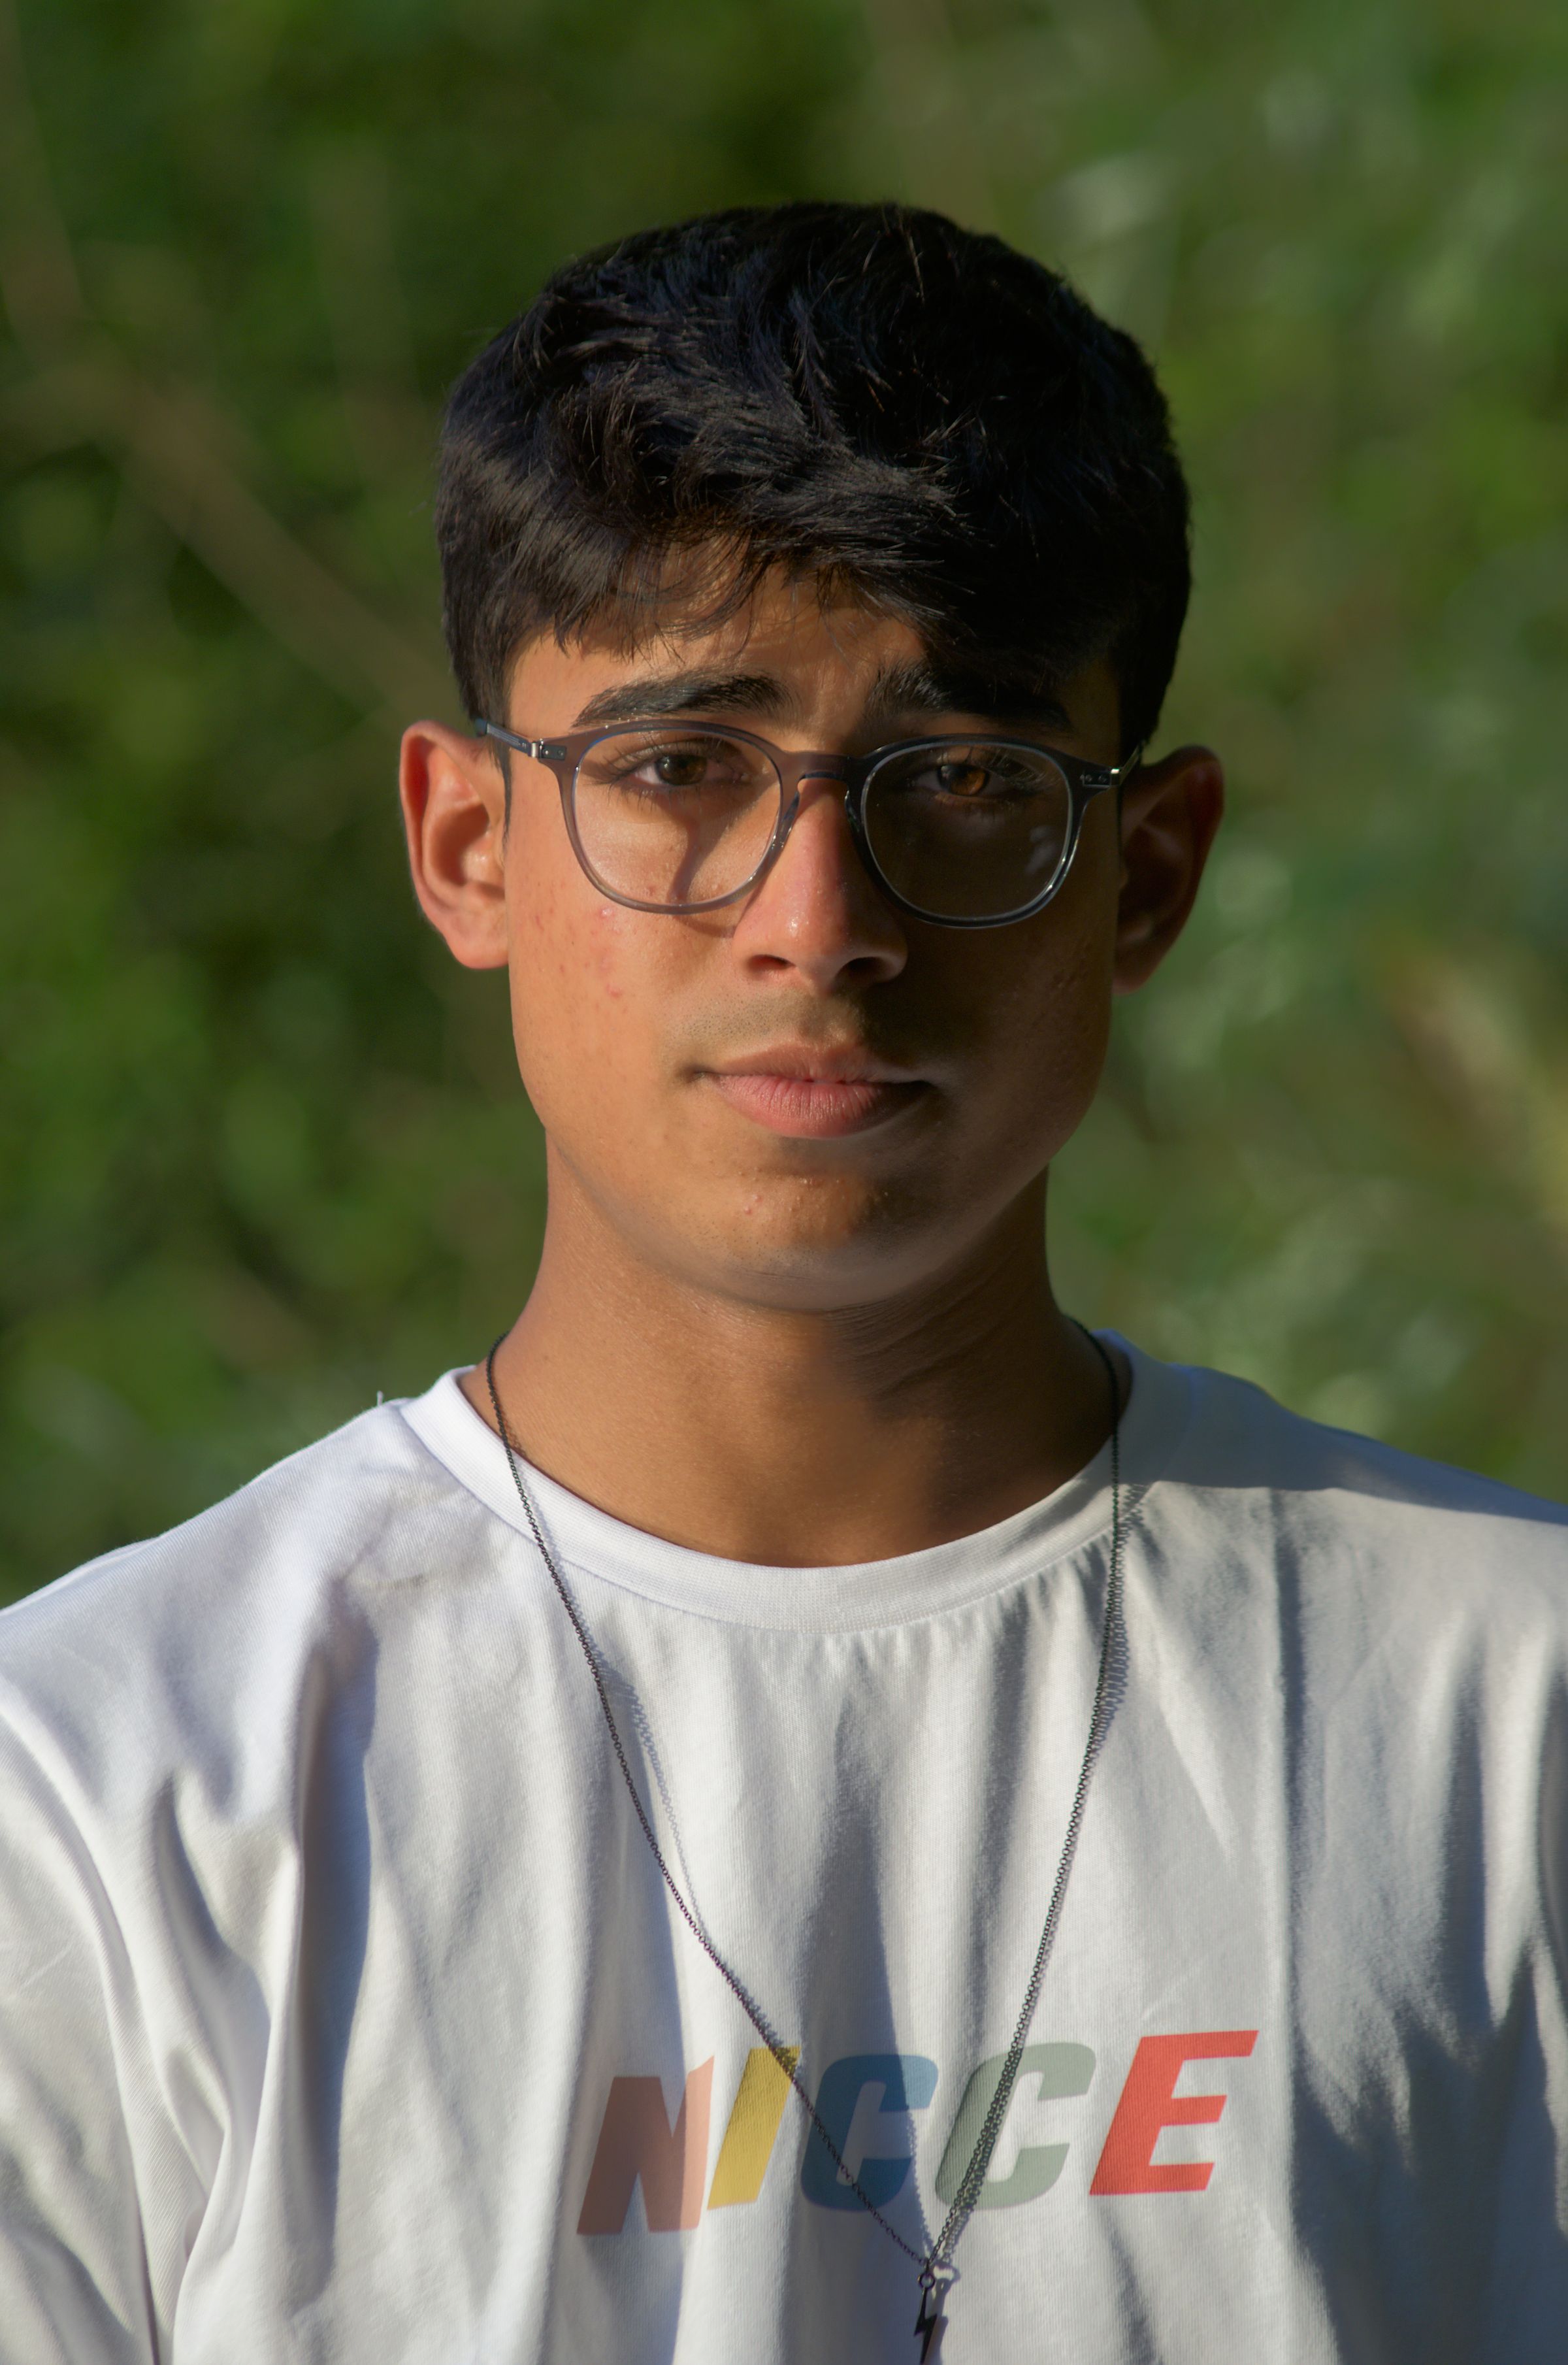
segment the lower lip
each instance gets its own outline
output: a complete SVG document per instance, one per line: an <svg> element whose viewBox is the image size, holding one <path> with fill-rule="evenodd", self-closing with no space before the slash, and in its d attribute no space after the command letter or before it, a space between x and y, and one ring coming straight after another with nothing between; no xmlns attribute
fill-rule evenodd
<svg viewBox="0 0 1568 2365"><path fill-rule="evenodd" d="M927 1089L923 1082L844 1081L802 1078L771 1073L710 1073L710 1080L735 1110L775 1133L797 1138L827 1138L859 1133L885 1121L906 1108Z"/></svg>

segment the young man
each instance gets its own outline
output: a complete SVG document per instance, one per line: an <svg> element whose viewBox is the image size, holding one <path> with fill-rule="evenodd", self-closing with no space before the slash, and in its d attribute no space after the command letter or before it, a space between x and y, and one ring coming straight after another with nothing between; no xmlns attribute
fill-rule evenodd
<svg viewBox="0 0 1568 2365"><path fill-rule="evenodd" d="M1055 1305L1045 1254L1046 1173L1096 1089L1114 993L1142 986L1182 926L1220 812L1220 768L1204 749L1148 754L1188 593L1185 495L1160 398L1140 353L1035 263L923 213L810 206L706 219L569 266L469 370L448 415L440 517L453 661L475 729L412 728L401 779L416 892L460 962L509 968L520 1068L548 1138L550 1214L537 1284L492 1359L357 1420L172 1536L109 1556L0 1621L0 2354L17 2362L728 2360L1550 2360L1568 2353L1568 1514L1290 1417L1255 1389L1089 1337Z"/></svg>

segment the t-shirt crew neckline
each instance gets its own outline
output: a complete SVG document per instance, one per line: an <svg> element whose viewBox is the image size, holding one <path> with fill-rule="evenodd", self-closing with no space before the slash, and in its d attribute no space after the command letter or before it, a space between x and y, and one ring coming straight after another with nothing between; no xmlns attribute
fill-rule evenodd
<svg viewBox="0 0 1568 2365"><path fill-rule="evenodd" d="M851 1631L914 1621L966 1606L1037 1575L1108 1532L1111 1516L1109 1441L1084 1469L1046 1497L990 1528L908 1555L866 1563L821 1566L768 1566L707 1554L628 1526L524 1462L523 1473L546 1534L564 1566L666 1608L747 1628L803 1631ZM532 1541L501 1441L468 1400L454 1370L398 1409L416 1436L449 1474L504 1523ZM1125 1517L1169 1465L1191 1418L1192 1374L1149 1358L1112 1331L1102 1333L1127 1356L1134 1380L1121 1422L1120 1453Z"/></svg>

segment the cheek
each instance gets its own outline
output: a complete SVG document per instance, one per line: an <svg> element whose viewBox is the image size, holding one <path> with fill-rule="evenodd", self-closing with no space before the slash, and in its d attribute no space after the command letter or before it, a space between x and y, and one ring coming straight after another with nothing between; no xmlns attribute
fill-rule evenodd
<svg viewBox="0 0 1568 2365"><path fill-rule="evenodd" d="M1028 925L1033 937L1009 948L988 980L980 1003L984 1045L982 1090L989 1121L982 1129L995 1146L1010 1138L1027 1165L1048 1162L1081 1120L1100 1079L1109 1038L1112 1002L1111 963L1106 930L1071 925L1072 913L1051 910Z"/></svg>
<svg viewBox="0 0 1568 2365"><path fill-rule="evenodd" d="M613 1114L622 1120L629 1102L651 1098L661 1072L654 1022L660 1000L650 981L636 974L647 967L635 934L639 917L576 890L576 882L541 880L526 902L517 907L510 941L510 994L514 1039L521 1077L543 1123L564 1138L599 1130Z"/></svg>

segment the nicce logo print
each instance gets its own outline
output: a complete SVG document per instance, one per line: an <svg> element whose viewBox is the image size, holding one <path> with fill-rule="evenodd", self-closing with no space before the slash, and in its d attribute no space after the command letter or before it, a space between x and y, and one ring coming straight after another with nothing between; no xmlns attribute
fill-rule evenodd
<svg viewBox="0 0 1568 2365"><path fill-rule="evenodd" d="M633 2193L641 2187L648 2232L689 2231L707 2210L751 2202L759 2196L791 2093L789 2080L770 2052L754 2047L746 2059L709 2180L708 2172L714 2061L711 2058L688 2073L672 2124L660 2078L620 2075L611 2081L577 2225L581 2236L620 2234L627 2225ZM1234 2029L1145 2036L1135 2050L1088 2188L1094 2197L1203 2192L1215 2171L1213 2160L1156 2160L1155 2149L1165 2128L1217 2124L1226 2105L1224 2092L1176 2092L1188 2064L1251 2057L1258 2031ZM829 2064L819 2080L815 2106L834 2142L844 2152L857 2120L884 2115L899 2120L930 2107L940 2079L936 2064L924 2056L884 2053L846 2056ZM1066 2042L1031 2044L1023 2057L1014 2100L1070 2100L1088 2095L1096 2071L1095 2055L1087 2046ZM1002 2072L1005 2056L982 2060L968 2079L936 2174L937 2197L951 2202ZM1020 2146L1008 2174L988 2179L979 2200L980 2208L1014 2207L1036 2200L1058 2183L1072 2146L1063 2141ZM824 2209L858 2211L861 2203L813 2134L806 2141L800 2180L805 2199ZM855 2166L860 2183L879 2207L892 2201L908 2179L910 2152L868 2146Z"/></svg>

